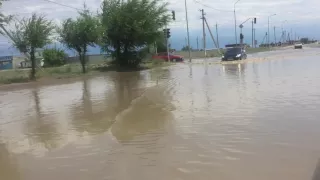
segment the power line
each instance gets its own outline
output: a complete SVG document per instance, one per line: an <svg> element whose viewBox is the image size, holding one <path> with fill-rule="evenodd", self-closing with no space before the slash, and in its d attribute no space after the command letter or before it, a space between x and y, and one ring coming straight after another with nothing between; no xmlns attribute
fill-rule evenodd
<svg viewBox="0 0 320 180"><path fill-rule="evenodd" d="M208 8L223 12L234 12L230 10L223 10L215 8L200 2L197 0L192 0L196 3L199 4Z"/></svg>
<svg viewBox="0 0 320 180"><path fill-rule="evenodd" d="M70 8L74 9L78 11L82 11L82 10L71 6L60 3L54 1L48 0L42 0L44 1L58 5Z"/></svg>

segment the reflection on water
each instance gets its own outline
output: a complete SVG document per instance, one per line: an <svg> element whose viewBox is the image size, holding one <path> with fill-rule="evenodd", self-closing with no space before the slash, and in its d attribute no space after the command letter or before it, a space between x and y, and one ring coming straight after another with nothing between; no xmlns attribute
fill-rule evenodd
<svg viewBox="0 0 320 180"><path fill-rule="evenodd" d="M118 115L116 118L115 124L112 127L111 131L114 136L121 142L131 140L136 136L145 134L152 131L156 131L164 128L165 124L168 119L172 119L170 111L168 110L168 106L170 109L170 102L167 96L160 90L165 90L159 86L148 89L143 95L131 102L130 107Z"/></svg>
<svg viewBox="0 0 320 180"><path fill-rule="evenodd" d="M16 160L13 154L10 153L5 144L0 141L0 174L1 179L15 180L19 180L20 178L18 167Z"/></svg>
<svg viewBox="0 0 320 180"><path fill-rule="evenodd" d="M83 180L92 179L130 179L134 180L149 179L244 179L248 180L263 179L291 179L296 180L311 179L320 154L319 107L320 74L318 72L319 61L307 50L297 58L293 58L262 62L194 65L181 64L164 69L127 73L109 73L100 77L86 78L65 84L46 86L39 84L23 89L14 89L10 91L0 91L0 179L42 180L71 179ZM280 56L278 51L275 55Z"/></svg>
<svg viewBox="0 0 320 180"><path fill-rule="evenodd" d="M35 144L39 143L47 149L49 150L58 147L58 143L57 140L60 139L60 135L57 131L55 125L55 121L50 115L44 114L41 111L41 104L38 92L38 89L34 89L32 92L32 97L34 100L34 113L33 115L29 117L27 121L25 121L25 133L28 139L28 142L32 147L34 143Z"/></svg>
<svg viewBox="0 0 320 180"><path fill-rule="evenodd" d="M80 102L73 105L72 105L71 109L72 113L72 124L77 132L84 133L84 132L92 134L97 134L105 132L109 129L112 124L112 120L107 117L109 115L114 116L115 113L109 114L109 112L113 112L113 109L108 111L101 110L96 112L93 111L93 106L89 89L91 88L87 79L86 78L83 82L82 93L81 101Z"/></svg>
<svg viewBox="0 0 320 180"><path fill-rule="evenodd" d="M239 76L244 74L245 70L245 69L247 65L243 63L234 63L230 64L223 64L222 66L223 72L229 75L234 76Z"/></svg>

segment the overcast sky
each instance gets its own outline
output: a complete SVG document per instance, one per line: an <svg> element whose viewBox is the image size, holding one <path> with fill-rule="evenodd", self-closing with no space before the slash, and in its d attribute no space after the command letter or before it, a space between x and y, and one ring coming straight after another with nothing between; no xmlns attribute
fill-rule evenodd
<svg viewBox="0 0 320 180"><path fill-rule="evenodd" d="M288 20L284 24L284 28L303 27L303 26L314 27L309 29L310 33L319 27L318 23L320 19L320 13L319 8L320 4L320 0L240 0L236 6L237 23L238 25L249 17L257 17L257 24L254 26L258 29L267 28L268 16L274 14L278 14L270 18L270 27L276 26L280 30L283 21ZM187 0L189 17L189 24L191 33L201 30L202 26L200 18L201 12L198 10L203 8L210 26L212 26L216 23L229 34L234 28L233 6L236 0ZM51 18L58 22L69 17L76 17L78 12L74 9L48 2L49 0L12 0L3 3L2 12L9 14L13 14L20 18L31 15L32 12L37 12L46 14L48 18ZM185 32L186 23L185 18L184 0L167 0L170 4L168 9L176 11L176 21L170 24L169 27L173 30ZM102 0L50 0L67 6L81 9L83 5L85 1L89 8L95 11L99 8ZM250 22L244 26L250 28Z"/></svg>

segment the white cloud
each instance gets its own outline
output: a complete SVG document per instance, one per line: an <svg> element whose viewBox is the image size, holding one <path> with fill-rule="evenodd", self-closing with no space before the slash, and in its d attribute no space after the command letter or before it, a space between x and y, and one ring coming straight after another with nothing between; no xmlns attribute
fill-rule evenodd
<svg viewBox="0 0 320 180"><path fill-rule="evenodd" d="M272 14L278 14L270 19L270 23L280 27L282 21L287 20L287 24L312 23L316 20L320 20L320 11L315 7L319 7L320 1L316 0L240 0L236 6L236 12L237 20L238 24L250 17L258 17L258 22L257 26L266 27L268 20L268 16ZM192 28L201 28L201 20L199 19L200 15L199 9L202 8L205 10L207 19L212 25L216 22L223 26L232 28L234 24L233 8L235 0L187 0L189 12L190 26ZM184 0L176 0L175 4L172 3L169 7L174 8L179 6L177 15L179 20L185 22L184 5ZM195 2L197 1L201 3L201 4Z"/></svg>
<svg viewBox="0 0 320 180"><path fill-rule="evenodd" d="M278 14L270 19L271 25L281 27L281 22L287 20L286 27L303 23L314 24L314 22L320 19L320 11L316 8L320 6L320 0L240 0L236 6L236 12L238 24L242 22L249 17L257 17L258 21L257 28L267 28L268 16L275 13ZM234 28L233 5L236 0L187 0L189 17L189 24L191 31L201 29L202 25L200 18L201 14L199 10L203 8L205 11L208 22L212 27L216 22L224 28ZM69 17L77 17L77 11L71 8L51 3L46 0L12 0L3 3L2 11L8 14L17 14L19 18L31 15L32 12L44 13L49 18L53 19L58 22ZM170 4L168 9L176 11L176 21L170 24L171 28L183 29L186 27L185 14L184 0L167 0ZM51 0L51 1L80 9L83 7L84 0ZM102 0L86 0L85 2L89 8L95 11L99 8ZM201 4L195 2L197 1L201 3Z"/></svg>

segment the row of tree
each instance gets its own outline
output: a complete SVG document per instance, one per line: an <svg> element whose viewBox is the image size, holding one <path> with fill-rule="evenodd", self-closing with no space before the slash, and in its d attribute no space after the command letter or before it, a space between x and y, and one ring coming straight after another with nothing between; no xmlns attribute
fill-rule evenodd
<svg viewBox="0 0 320 180"><path fill-rule="evenodd" d="M53 37L58 36L59 41L69 48L74 50L78 53L83 73L86 73L86 54L89 46L100 46L104 52L111 54L115 63L120 66L138 66L143 58L140 51L152 44L163 39L162 29L170 20L167 7L168 3L164 3L160 0L132 0L128 1L116 0L103 0L100 11L94 15L84 4L84 9L78 12L79 16L75 19L68 18L60 25L55 24L44 16L35 13L29 18L25 18L18 22L15 22L15 27L8 32L14 42L14 46L23 53L30 53L32 68L30 79L35 79L36 67L35 53L37 48L42 48L53 41Z"/></svg>

